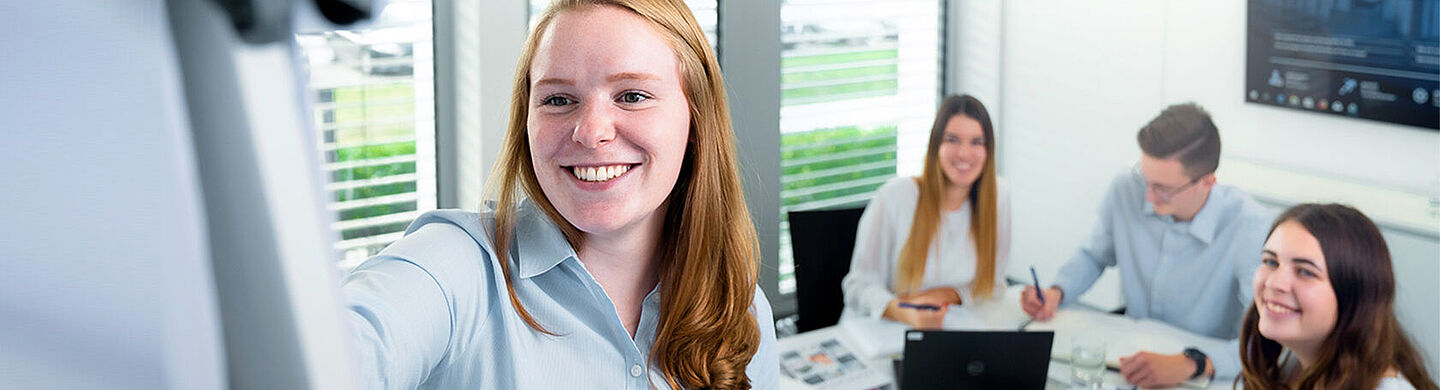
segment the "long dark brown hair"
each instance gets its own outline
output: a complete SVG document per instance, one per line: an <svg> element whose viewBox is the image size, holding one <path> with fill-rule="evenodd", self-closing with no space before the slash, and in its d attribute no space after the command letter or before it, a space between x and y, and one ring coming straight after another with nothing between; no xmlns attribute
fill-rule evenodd
<svg viewBox="0 0 1440 390"><path fill-rule="evenodd" d="M1388 248L1378 228L1368 217L1351 207L1337 204L1299 204L1279 215L1270 231L1272 235L1278 226L1289 221L1298 222L1319 242L1337 302L1337 317L1334 328L1324 340L1314 364L1303 369L1292 384L1282 377L1281 344L1261 335L1258 329L1259 313L1253 302L1243 322L1240 338L1243 372L1237 383L1243 380L1245 389L1375 389L1392 366L1419 390L1433 390L1437 388L1425 367L1425 363L1394 315L1395 282Z"/></svg>
<svg viewBox="0 0 1440 390"><path fill-rule="evenodd" d="M972 297L988 298L994 291L997 245L997 191L996 186L993 124L986 109L979 100L969 95L952 95L945 98L938 109L930 135L922 174L918 179L919 195L910 231L900 253L896 276L896 292L909 292L919 288L932 242L938 230L941 214L941 204L950 181L941 170L939 159L939 148L943 140L945 127L954 116L963 116L976 120L982 126L987 154L981 174L969 189L968 198L971 203L970 235L976 246L976 260L975 278L971 285Z"/></svg>
<svg viewBox="0 0 1440 390"><path fill-rule="evenodd" d="M497 253L506 253L514 234L516 207L522 195L537 205L562 230L573 248L582 245L584 234L566 220L545 197L533 169L527 134L531 62L546 28L563 12L606 6L618 7L645 17L670 44L680 64L683 87L690 111L690 138L677 182L669 195L657 254L661 308L651 355L654 363L672 388L747 389L751 387L745 369L758 348L761 338L757 320L751 312L758 271L759 244L743 195L725 90L717 59L689 8L679 0L555 0L540 16L522 50L514 80L509 126L492 177L492 197L497 199L495 238ZM510 262L501 260L509 297L521 318L535 331L550 334L521 304L511 283Z"/></svg>

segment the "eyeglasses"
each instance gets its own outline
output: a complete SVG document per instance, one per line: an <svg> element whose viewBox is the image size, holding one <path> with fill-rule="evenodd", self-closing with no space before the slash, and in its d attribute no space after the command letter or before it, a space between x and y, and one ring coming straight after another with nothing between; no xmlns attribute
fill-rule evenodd
<svg viewBox="0 0 1440 390"><path fill-rule="evenodd" d="M1147 185L1148 190L1155 192L1157 196L1162 203L1169 203L1173 197L1193 186L1200 181L1201 178L1195 178L1183 185L1173 188L1164 185L1151 183L1146 180L1138 163L1132 167L1132 174Z"/></svg>

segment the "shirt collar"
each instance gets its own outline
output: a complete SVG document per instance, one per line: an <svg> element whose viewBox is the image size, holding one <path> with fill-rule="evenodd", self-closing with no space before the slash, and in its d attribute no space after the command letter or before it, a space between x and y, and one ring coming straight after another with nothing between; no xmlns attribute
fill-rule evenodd
<svg viewBox="0 0 1440 390"><path fill-rule="evenodd" d="M1187 232L1194 237L1206 244L1210 244L1213 240L1218 226L1218 221L1222 212L1220 209L1224 207L1221 203L1225 203L1225 194L1219 186L1212 186L1206 202L1198 213L1189 222ZM1142 214L1156 217L1168 223L1177 223L1172 215L1159 215L1155 212L1154 205L1148 201L1142 200Z"/></svg>
<svg viewBox="0 0 1440 390"><path fill-rule="evenodd" d="M518 264L519 277L528 279L548 271L568 258L578 258L574 250L558 226L537 206L527 198L518 208L516 215L513 243L518 255L515 260Z"/></svg>
<svg viewBox="0 0 1440 390"><path fill-rule="evenodd" d="M1190 222L1189 231L1192 236L1207 244L1212 242L1218 228L1220 215L1223 213L1224 204L1226 200L1225 194L1219 186L1212 186L1205 203L1200 210Z"/></svg>

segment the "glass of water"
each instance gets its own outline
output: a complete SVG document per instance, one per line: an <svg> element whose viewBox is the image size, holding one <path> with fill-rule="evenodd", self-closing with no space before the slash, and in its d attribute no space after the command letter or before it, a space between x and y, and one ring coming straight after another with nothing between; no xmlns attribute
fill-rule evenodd
<svg viewBox="0 0 1440 390"><path fill-rule="evenodd" d="M1102 339L1091 337L1077 337L1073 340L1070 363L1073 385L1086 389L1099 389L1102 384L1106 368L1106 342Z"/></svg>

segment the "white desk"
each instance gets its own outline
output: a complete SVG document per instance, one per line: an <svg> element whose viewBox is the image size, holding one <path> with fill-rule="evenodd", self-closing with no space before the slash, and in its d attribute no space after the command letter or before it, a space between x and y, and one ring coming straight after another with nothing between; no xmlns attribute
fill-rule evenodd
<svg viewBox="0 0 1440 390"><path fill-rule="evenodd" d="M894 376L892 360L903 351L905 325L891 321L860 318L843 318L840 324L799 334L778 340L782 370L781 389L893 389ZM1026 324L1025 330L1043 330L1056 332L1046 389L1069 389L1070 368L1067 364L1071 340L1076 337L1100 337L1107 340L1107 360L1118 368L1118 358L1142 349L1163 353L1179 353L1186 345L1207 346L1226 341L1193 334L1153 320L1135 320L1127 317L1080 309L1066 309L1058 313L1051 322ZM1004 297L979 304L951 307L942 326L947 330L1015 330L1025 324L1028 318L1019 307L1019 297L1023 287L1016 286L1007 290ZM1130 389L1118 372L1107 371L1104 389ZM1230 380L1220 380L1213 383L1188 383L1180 389L1230 389Z"/></svg>

